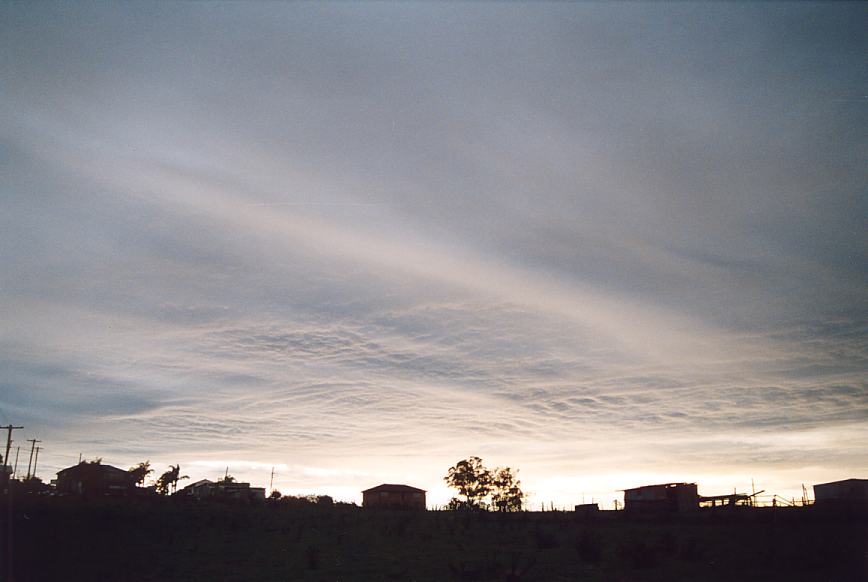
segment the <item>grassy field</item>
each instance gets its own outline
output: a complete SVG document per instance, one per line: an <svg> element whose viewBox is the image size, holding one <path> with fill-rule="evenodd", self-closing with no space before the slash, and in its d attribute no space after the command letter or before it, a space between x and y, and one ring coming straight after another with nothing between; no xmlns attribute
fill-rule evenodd
<svg viewBox="0 0 868 582"><path fill-rule="evenodd" d="M496 580L622 580L711 580L868 581L868 528L865 521L834 519L800 511L755 512L749 515L706 514L691 520L637 521L618 515L583 521L568 512L501 514L450 512L369 512L354 506L272 502L255 505L181 503L173 499L103 499L89 501L51 497L29 499L14 512L14 581L213 581Z"/></svg>

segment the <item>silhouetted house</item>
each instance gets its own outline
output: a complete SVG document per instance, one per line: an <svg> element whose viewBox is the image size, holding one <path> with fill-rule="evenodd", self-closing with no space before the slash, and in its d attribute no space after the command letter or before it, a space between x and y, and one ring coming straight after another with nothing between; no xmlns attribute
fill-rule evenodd
<svg viewBox="0 0 868 582"><path fill-rule="evenodd" d="M85 461L57 472L56 487L58 492L63 494L78 495L125 495L131 493L135 488L134 480L129 471L96 462L89 462Z"/></svg>
<svg viewBox="0 0 868 582"><path fill-rule="evenodd" d="M590 518L598 515L599 511L599 505L596 503L590 503L588 504L583 504L575 505L574 509L577 517L582 518Z"/></svg>
<svg viewBox="0 0 868 582"><path fill-rule="evenodd" d="M820 508L868 509L868 479L853 479L844 480L814 485L815 505Z"/></svg>
<svg viewBox="0 0 868 582"><path fill-rule="evenodd" d="M382 484L364 491L363 492L363 507L372 508L422 510L426 509L426 491L406 485L394 484Z"/></svg>
<svg viewBox="0 0 868 582"><path fill-rule="evenodd" d="M203 500L211 498L218 499L231 499L252 501L265 499L265 489L260 487L251 487L250 483L230 481L232 482L222 481L214 482L204 479L199 481L192 483L179 490L175 495Z"/></svg>
<svg viewBox="0 0 868 582"><path fill-rule="evenodd" d="M192 497L198 499L205 499L210 497L213 495L216 488L216 483L207 479L203 479L190 484L177 491L176 495L181 496Z"/></svg>
<svg viewBox="0 0 868 582"><path fill-rule="evenodd" d="M624 508L626 512L634 514L653 514L690 513L698 510L698 492L696 483L670 483L666 484L650 485L624 490Z"/></svg>
<svg viewBox="0 0 868 582"><path fill-rule="evenodd" d="M216 494L221 497L225 498L256 501L255 500L265 500L265 489L261 487L251 487L250 483L242 483L236 482L222 483L218 482Z"/></svg>

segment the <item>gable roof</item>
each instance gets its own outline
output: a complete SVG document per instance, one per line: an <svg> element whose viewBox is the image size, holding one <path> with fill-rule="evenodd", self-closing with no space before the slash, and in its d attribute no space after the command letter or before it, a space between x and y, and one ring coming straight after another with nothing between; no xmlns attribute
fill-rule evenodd
<svg viewBox="0 0 868 582"><path fill-rule="evenodd" d="M57 472L58 477L60 474L73 473L79 471L97 471L101 473L113 473L117 474L122 473L128 474L129 471L105 464L99 463L82 462L82 463L68 467Z"/></svg>
<svg viewBox="0 0 868 582"><path fill-rule="evenodd" d="M207 479L203 479L198 481L191 483L184 487L183 489L192 489L200 487L214 484L215 483Z"/></svg>
<svg viewBox="0 0 868 582"><path fill-rule="evenodd" d="M688 486L696 486L696 483L678 482L674 482L672 483L665 483L661 484L645 485L632 488L625 489L622 491L634 491L642 489L661 488L670 488Z"/></svg>
<svg viewBox="0 0 868 582"><path fill-rule="evenodd" d="M401 484L382 484L364 491L361 493L378 492L384 491L389 492L418 492L425 493L425 490Z"/></svg>

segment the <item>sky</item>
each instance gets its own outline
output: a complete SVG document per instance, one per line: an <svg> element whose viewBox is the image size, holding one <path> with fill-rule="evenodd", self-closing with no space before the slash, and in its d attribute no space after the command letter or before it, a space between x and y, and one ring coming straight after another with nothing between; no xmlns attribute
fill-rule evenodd
<svg viewBox="0 0 868 582"><path fill-rule="evenodd" d="M426 488L430 507L447 502L446 469L468 456L516 469L533 507L595 501L609 508L624 488L669 481L698 482L701 495L758 489L800 498L802 485L868 475L868 246L866 182L868 143L868 14L864 5L843 3L102 3L3 3L0 16L0 422L25 426L13 436L26 466L30 437L42 440L38 474L47 479L82 456L125 468L148 458L159 473L175 463L193 480L230 474L263 486L294 494L317 493L360 502L362 490L384 482Z"/></svg>

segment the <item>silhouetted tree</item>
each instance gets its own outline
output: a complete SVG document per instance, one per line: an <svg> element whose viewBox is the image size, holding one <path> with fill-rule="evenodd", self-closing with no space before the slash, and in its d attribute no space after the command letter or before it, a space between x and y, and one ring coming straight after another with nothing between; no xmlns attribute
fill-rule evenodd
<svg viewBox="0 0 868 582"><path fill-rule="evenodd" d="M129 471L132 482L139 486L143 485L148 474L152 473L154 471L150 467L150 462L149 461L142 462L130 468Z"/></svg>
<svg viewBox="0 0 868 582"><path fill-rule="evenodd" d="M508 467L504 468L497 468L493 473L491 484L491 489L492 505L497 511L510 512L522 511L525 495L520 488L521 484L516 475L518 471L513 472L511 468Z"/></svg>
<svg viewBox="0 0 868 582"><path fill-rule="evenodd" d="M157 492L164 495L168 495L170 492L172 482L171 479L171 470L165 472L156 480L155 485Z"/></svg>
<svg viewBox="0 0 868 582"><path fill-rule="evenodd" d="M236 478L233 476L227 473L225 476L217 481L218 484L226 484L233 483L237 482Z"/></svg>
<svg viewBox="0 0 868 582"><path fill-rule="evenodd" d="M188 475L180 476L180 465L169 465L170 469L165 472L157 479L156 486L157 492L166 495L176 492L178 480L189 479Z"/></svg>
<svg viewBox="0 0 868 582"><path fill-rule="evenodd" d="M448 486L458 491L459 496L463 496L464 500L453 498L448 505L451 509L465 508L470 509L483 509L487 507L483 500L490 494L492 483L492 474L483 464L479 457L474 456L460 461L454 466L449 468L447 475L444 479Z"/></svg>

